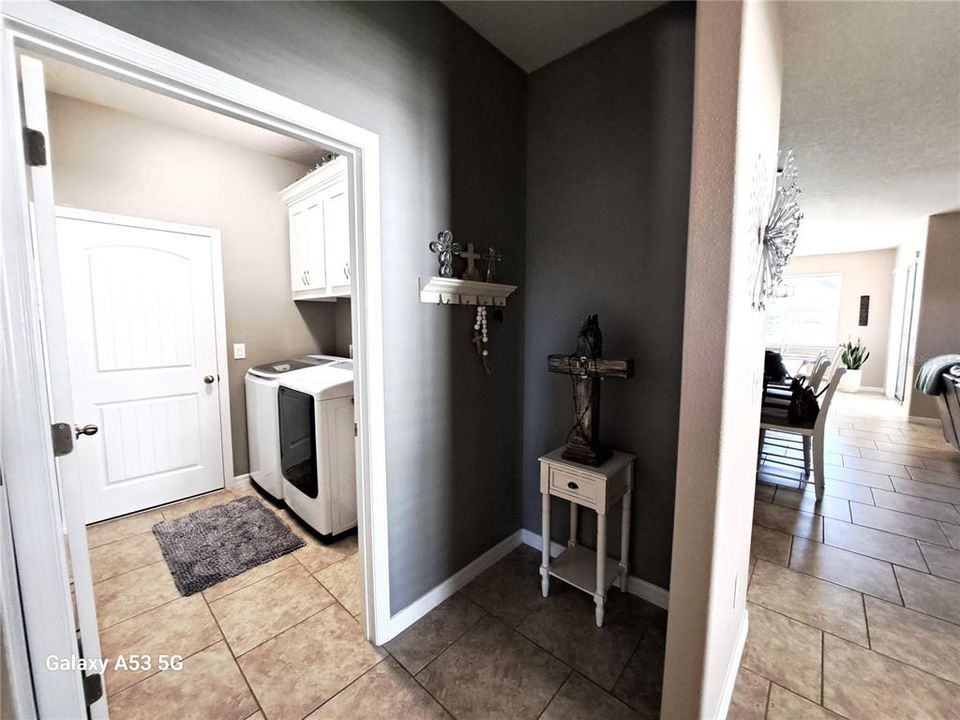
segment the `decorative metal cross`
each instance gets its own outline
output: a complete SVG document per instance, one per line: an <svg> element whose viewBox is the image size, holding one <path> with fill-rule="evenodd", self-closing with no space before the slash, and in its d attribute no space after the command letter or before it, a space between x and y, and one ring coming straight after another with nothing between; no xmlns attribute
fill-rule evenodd
<svg viewBox="0 0 960 720"><path fill-rule="evenodd" d="M429 245L430 251L438 254L439 272L440 276L448 278L453 277L452 264L454 254L459 253L461 249L459 244L454 242L452 232L448 230L439 232L437 241L432 241Z"/></svg>
<svg viewBox="0 0 960 720"><path fill-rule="evenodd" d="M493 246L489 246L487 252L482 258L487 261L486 282L494 282L496 270L496 263L500 262L503 258L501 253Z"/></svg>
<svg viewBox="0 0 960 720"><path fill-rule="evenodd" d="M471 241L466 243L466 250L460 250L458 254L467 261L467 267L462 276L463 280L474 281L478 281L482 278L479 269L475 266L475 261L482 259L481 253L474 251L474 245Z"/></svg>
<svg viewBox="0 0 960 720"><path fill-rule="evenodd" d="M611 456L613 450L599 441L600 380L606 377L632 378L634 373L634 359L612 360L602 358L602 338L597 315L591 315L585 320L578 335L576 352L569 355L548 355L548 368L550 372L571 375L574 387L574 406L576 423L568 434L567 443L562 455L563 459L597 467Z"/></svg>

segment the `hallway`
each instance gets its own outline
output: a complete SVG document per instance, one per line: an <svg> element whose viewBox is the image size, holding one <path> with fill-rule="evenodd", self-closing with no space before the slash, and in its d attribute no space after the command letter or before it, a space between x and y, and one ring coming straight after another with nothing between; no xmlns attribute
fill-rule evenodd
<svg viewBox="0 0 960 720"><path fill-rule="evenodd" d="M960 455L943 441L940 428L908 422L897 404L876 395L839 395L828 428L825 498L816 506L812 483L804 490L767 456L757 483L751 551L751 578L748 592L749 632L729 718L904 718L953 716L960 705Z"/></svg>

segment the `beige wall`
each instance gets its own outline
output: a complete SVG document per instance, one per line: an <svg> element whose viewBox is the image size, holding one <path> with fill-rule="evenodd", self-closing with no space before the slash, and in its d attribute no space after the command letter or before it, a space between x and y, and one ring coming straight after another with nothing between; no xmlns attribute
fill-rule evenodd
<svg viewBox="0 0 960 720"><path fill-rule="evenodd" d="M335 352L334 304L291 302L286 209L277 192L309 171L301 165L78 100L53 94L49 98L55 197L58 205L219 228L222 234L227 340L232 437L235 475L248 472L243 374L253 365L309 352ZM246 342L246 360L232 360L232 346L236 342Z"/></svg>
<svg viewBox="0 0 960 720"><path fill-rule="evenodd" d="M746 604L764 339L763 314L752 307L753 280L758 266L756 197L773 189L777 160L782 64L776 4L763 2L700 3L697 7L693 152L684 323L683 372L669 615L661 718L723 718L735 678L746 629Z"/></svg>
<svg viewBox="0 0 960 720"><path fill-rule="evenodd" d="M929 221L918 317L914 371L910 382L916 379L916 373L926 360L941 354L960 353L960 211L930 217ZM910 398L910 415L931 418L940 418L934 399L915 391Z"/></svg>
<svg viewBox="0 0 960 720"><path fill-rule="evenodd" d="M871 354L863 369L862 385L874 388L884 388L886 379L893 285L893 274L896 258L896 249L886 249L877 251L794 257L788 266L786 275L832 274L838 273L842 276L841 285L840 311L837 342L842 342L860 337ZM868 326L859 327L859 304L861 295L870 295L870 309Z"/></svg>

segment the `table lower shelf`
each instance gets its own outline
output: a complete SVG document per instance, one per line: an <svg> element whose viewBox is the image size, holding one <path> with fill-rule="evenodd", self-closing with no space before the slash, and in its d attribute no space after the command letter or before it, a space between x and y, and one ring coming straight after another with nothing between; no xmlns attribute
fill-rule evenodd
<svg viewBox="0 0 960 720"><path fill-rule="evenodd" d="M593 551L578 545L569 547L551 562L549 571L550 575L592 595L596 595L597 587L596 580L597 554ZM618 579L620 570L618 562L608 557L605 561L605 592Z"/></svg>

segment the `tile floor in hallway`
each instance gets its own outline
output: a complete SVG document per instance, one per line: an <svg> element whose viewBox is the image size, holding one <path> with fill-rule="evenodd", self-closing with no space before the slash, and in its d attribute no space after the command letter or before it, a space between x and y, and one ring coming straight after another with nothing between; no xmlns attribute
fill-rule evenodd
<svg viewBox="0 0 960 720"><path fill-rule="evenodd" d="M960 454L945 443L939 428L905 421L897 404L872 395L838 396L829 421L824 500L816 504L812 484L806 489L776 475L790 474L773 462L764 462L757 485L748 594L749 633L730 713L731 719L862 718L957 718L960 706ZM792 451L771 447L771 453L800 456Z"/></svg>
<svg viewBox="0 0 960 720"><path fill-rule="evenodd" d="M539 553L526 546L518 548L381 649L364 642L357 617L360 612L359 569L355 535L332 545L322 545L281 510L277 512L308 545L190 597L179 596L152 532L152 524L233 499L236 491L216 493L88 528L103 656L179 654L186 657L182 671L109 671L105 677L112 719L292 720L338 718L654 718L658 716L667 613L635 597L611 590L605 628L594 627L592 599L556 581L547 600L540 596Z"/></svg>

